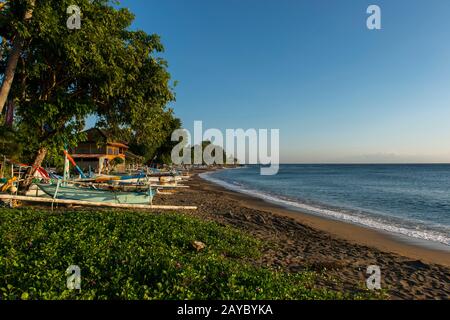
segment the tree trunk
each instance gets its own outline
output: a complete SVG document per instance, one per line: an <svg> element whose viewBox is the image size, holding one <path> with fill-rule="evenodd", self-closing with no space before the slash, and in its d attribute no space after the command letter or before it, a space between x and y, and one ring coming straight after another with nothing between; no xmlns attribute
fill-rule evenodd
<svg viewBox="0 0 450 320"><path fill-rule="evenodd" d="M21 189L23 193L26 193L29 189L32 183L34 176L34 175L38 168L40 168L42 163L45 158L46 154L47 156L48 149L44 147L41 147L38 151L35 158L33 165L28 170L25 179L20 185L20 189Z"/></svg>
<svg viewBox="0 0 450 320"><path fill-rule="evenodd" d="M3 59L4 47L6 42L5 38L1 37L0 52L0 60Z"/></svg>
<svg viewBox="0 0 450 320"><path fill-rule="evenodd" d="M14 102L10 100L7 105L7 109L6 114L4 125L8 127L12 128L13 123L14 119Z"/></svg>
<svg viewBox="0 0 450 320"><path fill-rule="evenodd" d="M3 80L0 90L0 115L2 111L8 98L8 97L13 81L17 64L24 46L25 39L24 39L17 34L14 38L11 52L8 58ZM29 0L29 6L24 17L24 21L30 20L32 16L35 3L35 0Z"/></svg>
<svg viewBox="0 0 450 320"><path fill-rule="evenodd" d="M18 61L23 48L23 39L20 37L16 37L14 41L13 47L8 60L4 76L4 79L0 91L0 114L3 109L8 98L9 93L12 85Z"/></svg>

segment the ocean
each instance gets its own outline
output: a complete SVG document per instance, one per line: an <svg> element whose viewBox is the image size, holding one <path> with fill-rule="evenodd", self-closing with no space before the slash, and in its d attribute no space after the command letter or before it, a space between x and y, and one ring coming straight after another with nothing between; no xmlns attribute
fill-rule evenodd
<svg viewBox="0 0 450 320"><path fill-rule="evenodd" d="M433 164L403 165L309 165L287 164L280 166L279 174L272 176L260 176L260 166L250 166L234 169L227 169L201 175L203 178L233 190L258 197L284 206L288 208L308 213L340 220L412 238L443 244L450 247L450 165Z"/></svg>

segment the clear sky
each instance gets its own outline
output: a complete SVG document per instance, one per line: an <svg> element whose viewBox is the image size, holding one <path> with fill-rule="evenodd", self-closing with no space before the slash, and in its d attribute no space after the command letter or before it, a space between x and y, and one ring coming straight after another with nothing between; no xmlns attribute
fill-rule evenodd
<svg viewBox="0 0 450 320"><path fill-rule="evenodd" d="M205 128L280 128L281 150L281 162L450 162L450 0L398 0L392 1L338 0L127 0L120 3L136 14L135 28L159 34L166 49L163 55L168 61L173 79L180 81L176 88L177 100L173 107L187 129L191 129L195 120L202 120ZM382 12L382 31L369 31L366 27L366 9L371 4L380 5Z"/></svg>

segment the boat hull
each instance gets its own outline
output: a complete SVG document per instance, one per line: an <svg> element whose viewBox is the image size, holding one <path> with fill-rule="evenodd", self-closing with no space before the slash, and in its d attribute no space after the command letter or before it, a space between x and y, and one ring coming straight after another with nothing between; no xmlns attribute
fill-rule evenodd
<svg viewBox="0 0 450 320"><path fill-rule="evenodd" d="M98 202L122 204L151 204L153 198L156 192L155 190L144 192L116 192L103 190L84 188L73 186L64 186L60 185L57 192L57 185L53 184L38 184L39 188L52 198L56 194L57 199L77 200L81 201Z"/></svg>

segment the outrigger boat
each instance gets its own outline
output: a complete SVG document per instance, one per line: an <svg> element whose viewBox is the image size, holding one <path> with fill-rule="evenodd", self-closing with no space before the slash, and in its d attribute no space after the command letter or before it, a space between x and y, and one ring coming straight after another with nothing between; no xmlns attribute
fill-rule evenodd
<svg viewBox="0 0 450 320"><path fill-rule="evenodd" d="M55 199L59 199L74 200L92 202L114 203L119 204L152 204L153 197L157 194L157 190L149 187L147 191L126 192L120 191L113 191L82 187L71 185L64 185L59 180L57 184L47 184L37 183L38 187L49 196Z"/></svg>
<svg viewBox="0 0 450 320"><path fill-rule="evenodd" d="M116 186L146 186L158 184L163 185L168 185L177 186L178 182L182 181L181 176L165 176L155 177L149 176L143 173L132 175L124 176L126 175L98 175L91 178L79 179L72 180L73 183L82 184L108 184Z"/></svg>
<svg viewBox="0 0 450 320"><path fill-rule="evenodd" d="M53 204L78 205L93 207L127 208L153 210L196 210L197 206L161 205L152 205L153 197L157 194L172 194L158 191L162 188L187 188L190 186L174 185L176 186L162 185L153 185L147 174L143 179L144 172L140 172L136 175L130 176L123 175L105 178L105 180L96 182L95 179L88 179L66 151L66 158L63 177L54 174L50 172L44 175L40 172L41 176L36 178L42 181L47 181L47 183L34 183L32 187L36 189L28 191L27 195L23 196L17 195L17 192L10 192L13 194L0 193L0 202L9 203L9 205L14 206L14 201L19 201L41 203L51 203L53 208ZM4 188L4 192L11 188L21 178L21 172L20 168L16 178L13 168L12 173L13 179L9 180L3 179L1 182ZM81 179L70 179L69 174L69 162L72 162L80 174Z"/></svg>
<svg viewBox="0 0 450 320"><path fill-rule="evenodd" d="M77 182L107 183L107 182L128 184L132 183L149 182L156 182L160 180L157 178L152 178L143 173L139 173L132 175L114 175L98 174L91 178L86 178L76 179Z"/></svg>

